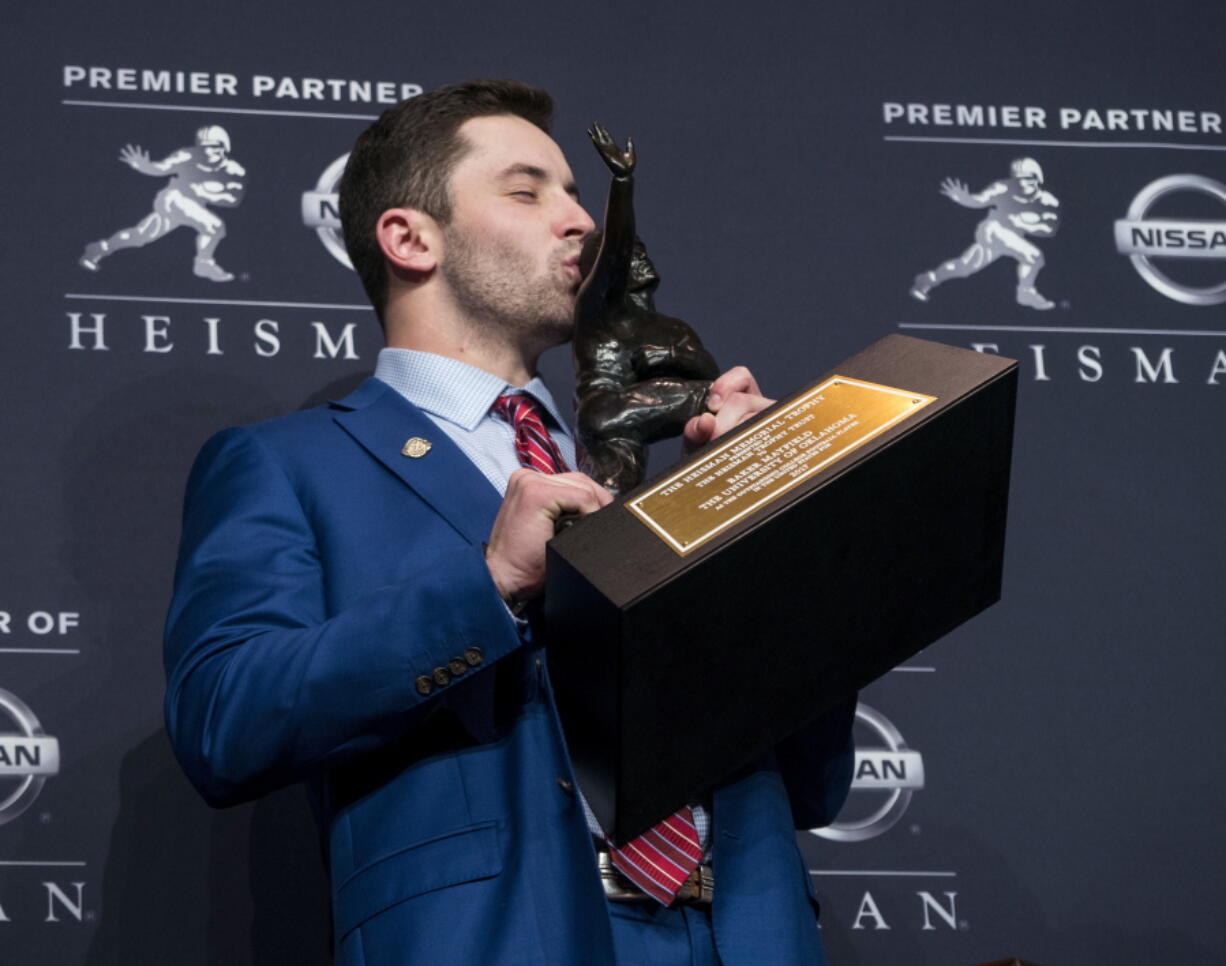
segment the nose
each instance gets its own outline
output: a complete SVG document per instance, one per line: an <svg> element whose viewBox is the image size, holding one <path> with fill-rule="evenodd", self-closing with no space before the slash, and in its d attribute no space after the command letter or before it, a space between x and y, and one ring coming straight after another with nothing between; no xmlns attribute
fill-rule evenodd
<svg viewBox="0 0 1226 966"><path fill-rule="evenodd" d="M566 204L557 226L558 234L564 238L583 239L595 229L595 222L578 201L568 195Z"/></svg>

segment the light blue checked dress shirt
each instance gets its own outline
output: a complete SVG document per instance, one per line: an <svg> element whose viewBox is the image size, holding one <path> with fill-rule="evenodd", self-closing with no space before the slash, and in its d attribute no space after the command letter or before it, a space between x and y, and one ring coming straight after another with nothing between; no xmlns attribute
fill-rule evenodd
<svg viewBox="0 0 1226 966"><path fill-rule="evenodd" d="M409 349L385 348L379 352L374 375L420 409L460 448L502 496L512 473L521 468L515 448L514 427L491 413L495 400L505 392L530 394L543 406L549 417L547 425L569 469L575 468L575 442L548 389L538 375L525 386L514 388L493 374L451 358ZM710 819L705 807L692 805L700 846L707 852ZM581 791L579 796L591 832L603 840L604 834Z"/></svg>

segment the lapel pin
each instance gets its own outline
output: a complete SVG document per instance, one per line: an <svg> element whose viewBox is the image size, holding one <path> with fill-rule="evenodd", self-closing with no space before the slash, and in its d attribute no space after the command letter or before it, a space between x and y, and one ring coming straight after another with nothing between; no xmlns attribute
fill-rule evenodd
<svg viewBox="0 0 1226 966"><path fill-rule="evenodd" d="M413 437L406 441L401 451L402 455L410 458L417 459L422 457L428 453L432 447L431 442L421 437Z"/></svg>

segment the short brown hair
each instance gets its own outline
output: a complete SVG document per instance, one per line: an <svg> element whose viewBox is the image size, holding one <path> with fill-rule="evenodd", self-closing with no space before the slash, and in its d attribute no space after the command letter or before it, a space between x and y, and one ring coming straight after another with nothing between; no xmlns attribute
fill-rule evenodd
<svg viewBox="0 0 1226 966"><path fill-rule="evenodd" d="M477 80L443 87L402 102L387 110L359 137L351 153L340 184L339 205L343 234L349 256L382 323L387 299L387 278L383 255L376 240L375 227L381 215L390 208L407 207L424 211L443 225L449 222L453 210L447 184L452 171L470 147L457 131L464 122L477 116L516 115L549 132L553 113L553 100L547 92L510 80Z"/></svg>

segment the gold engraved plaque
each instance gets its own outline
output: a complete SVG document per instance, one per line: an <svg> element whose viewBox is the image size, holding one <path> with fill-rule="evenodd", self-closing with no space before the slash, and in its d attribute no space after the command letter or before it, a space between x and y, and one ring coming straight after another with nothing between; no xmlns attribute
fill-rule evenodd
<svg viewBox="0 0 1226 966"><path fill-rule="evenodd" d="M628 508L680 555L686 555L728 527L776 499L806 479L845 456L934 401L937 397L835 375L770 415L743 430L695 463L689 464L627 503Z"/></svg>

